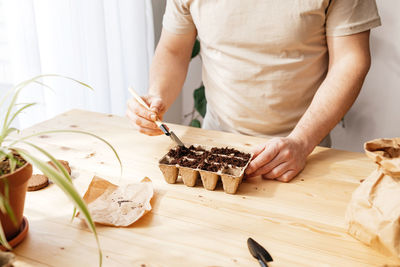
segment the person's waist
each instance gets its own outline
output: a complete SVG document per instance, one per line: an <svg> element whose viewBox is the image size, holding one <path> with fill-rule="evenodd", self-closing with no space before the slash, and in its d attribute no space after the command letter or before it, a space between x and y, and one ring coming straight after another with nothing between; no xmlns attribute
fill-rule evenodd
<svg viewBox="0 0 400 267"><path fill-rule="evenodd" d="M278 120L267 115L263 116L259 112L253 111L255 112L248 111L246 116L237 111L229 111L220 106L215 107L209 102L207 105L207 118L212 125L218 125L218 130L254 136L264 137L279 136L287 136L296 125L301 116L290 121Z"/></svg>

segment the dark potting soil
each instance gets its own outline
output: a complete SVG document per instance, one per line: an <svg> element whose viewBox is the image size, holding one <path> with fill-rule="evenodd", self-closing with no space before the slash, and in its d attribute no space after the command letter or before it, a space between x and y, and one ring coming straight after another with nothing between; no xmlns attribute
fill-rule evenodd
<svg viewBox="0 0 400 267"><path fill-rule="evenodd" d="M243 167L247 164L248 159L246 160L240 158L234 157L229 157L218 155L212 154L206 159L210 162L224 163L232 165L232 166Z"/></svg>
<svg viewBox="0 0 400 267"><path fill-rule="evenodd" d="M195 168L193 169L197 168L200 163L201 163L201 159L197 159L191 160L184 158L182 158L178 160L178 164L183 167L184 167Z"/></svg>
<svg viewBox="0 0 400 267"><path fill-rule="evenodd" d="M201 153L197 153L192 151L190 152L186 155L187 158L199 160L200 162L205 160L205 159L209 157L210 153L209 151L205 151Z"/></svg>
<svg viewBox="0 0 400 267"><path fill-rule="evenodd" d="M216 172L222 168L222 167L226 168L228 164L233 167L244 167L250 159L250 154L242 152L232 148L220 148L214 147L209 151L201 147L196 147L192 145L189 147L178 147L171 149L168 153L170 160L168 164L173 165L177 164L183 167L196 168L209 171Z"/></svg>
<svg viewBox="0 0 400 267"><path fill-rule="evenodd" d="M178 159L182 157L187 155L190 151L187 147L181 146L171 149L168 153L168 156L175 159Z"/></svg>
<svg viewBox="0 0 400 267"><path fill-rule="evenodd" d="M222 165L219 163L215 163L217 164L210 163L203 161L198 167L199 169L213 172L218 172L219 168L220 170Z"/></svg>
<svg viewBox="0 0 400 267"><path fill-rule="evenodd" d="M239 156L239 154L234 156L244 158L242 159L246 161L246 162L250 159L251 155L248 153L241 152Z"/></svg>
<svg viewBox="0 0 400 267"><path fill-rule="evenodd" d="M191 150L191 151L188 152L186 156L188 158L196 159L198 158L202 158L204 152L199 152L201 153L197 152L196 154L196 152Z"/></svg>
<svg viewBox="0 0 400 267"><path fill-rule="evenodd" d="M211 153L216 154L229 155L237 153L241 153L241 152L235 149L226 147L224 148L220 148L214 147L211 149Z"/></svg>
<svg viewBox="0 0 400 267"><path fill-rule="evenodd" d="M9 163L9 159L6 157L0 161L0 176L5 175L10 173L11 169ZM16 169L17 169L25 165L26 162L20 155L13 152L13 156L15 160L16 158Z"/></svg>
<svg viewBox="0 0 400 267"><path fill-rule="evenodd" d="M214 154L220 154L230 156L234 155L233 156L242 158L247 161L248 160L250 159L250 154L248 153L242 152L233 148L227 148L229 147L221 148L217 148L215 147L211 149L211 152Z"/></svg>
<svg viewBox="0 0 400 267"><path fill-rule="evenodd" d="M169 165L176 165L178 162L178 160L174 158L173 158L168 162L166 163Z"/></svg>

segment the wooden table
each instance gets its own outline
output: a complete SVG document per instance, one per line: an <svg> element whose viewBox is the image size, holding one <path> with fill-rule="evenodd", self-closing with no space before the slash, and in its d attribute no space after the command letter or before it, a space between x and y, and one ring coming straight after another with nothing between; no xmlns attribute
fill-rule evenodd
<svg viewBox="0 0 400 267"><path fill-rule="evenodd" d="M53 129L72 129L92 132L110 141L120 154L124 168L123 177L119 177L119 168L116 160L105 145L89 137L71 134L43 135L32 140L52 152L57 158L69 161L73 171L74 183L82 195L95 174L120 184L138 182L146 175L152 179L156 195L152 202L153 210L129 228L118 228L97 226L104 255L104 266L258 266L257 261L250 255L246 243L247 237L252 237L266 248L275 260L270 266L371 266L396 265L400 262L374 251L346 234L344 219L345 209L353 191L374 168L374 164L362 154L317 147L309 158L307 166L301 174L289 184L255 178L242 183L236 195L230 195L223 192L221 184L215 191L207 191L201 185L191 189L180 183L171 185L164 181L157 164L158 159L173 145L166 136L150 137L140 134L133 129L126 118L77 110L73 110L23 131L23 134ZM69 201L56 186L52 185L44 190L27 193L25 216L29 219L30 229L27 239L14 250L18 260L18 266L98 266L98 257L96 244L92 234L80 219L70 220L73 208ZM247 151L265 139L204 130L184 126L172 125L171 127L184 142L220 146L233 146Z"/></svg>

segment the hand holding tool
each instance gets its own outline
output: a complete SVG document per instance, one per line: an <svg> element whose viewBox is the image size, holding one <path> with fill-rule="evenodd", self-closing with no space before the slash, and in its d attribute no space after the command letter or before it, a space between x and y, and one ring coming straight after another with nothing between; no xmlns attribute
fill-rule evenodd
<svg viewBox="0 0 400 267"><path fill-rule="evenodd" d="M166 136L168 136L176 143L180 146L184 146L183 142L177 137L173 131L169 131L169 128L164 124L157 118L157 119L155 122L159 128L163 131ZM128 89L129 91L136 100L139 103L146 108L146 109L151 110L148 104L134 91L132 87L129 87Z"/></svg>

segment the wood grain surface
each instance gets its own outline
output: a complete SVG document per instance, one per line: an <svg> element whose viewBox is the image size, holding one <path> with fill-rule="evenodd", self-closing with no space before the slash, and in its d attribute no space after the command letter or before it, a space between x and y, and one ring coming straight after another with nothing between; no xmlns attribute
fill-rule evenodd
<svg viewBox="0 0 400 267"><path fill-rule="evenodd" d="M269 251L275 261L269 266L397 266L400 261L369 248L347 234L344 219L345 209L353 191L376 166L362 154L317 147L309 157L307 165L301 174L290 183L283 183L256 178L245 180L234 195L225 194L220 183L215 191L207 191L200 184L193 188L187 187L180 181L176 184L166 184L156 162L174 145L166 136L150 137L141 134L133 129L126 118L78 110L73 110L23 131L23 135L46 130L59 129L85 130L103 137L113 145L120 155L123 165L123 175L119 176L119 166L110 149L99 141L86 136L74 134L46 134L31 139L51 152L58 158L69 161L75 186L83 196L93 176L97 175L117 184L137 183L146 175L154 182L155 196L152 202L153 210L132 226L125 228L98 226L101 245L104 253L104 266L259 266L257 261L250 255L246 243L247 237L252 237ZM16 266L98 266L97 248L93 235L80 219L70 220L74 208L65 195L53 184L45 189L27 193L25 215L29 219L30 229L27 239L14 250L18 260ZM187 144L203 144L215 146L229 146L248 151L266 139L205 130L170 124L170 128Z"/></svg>

